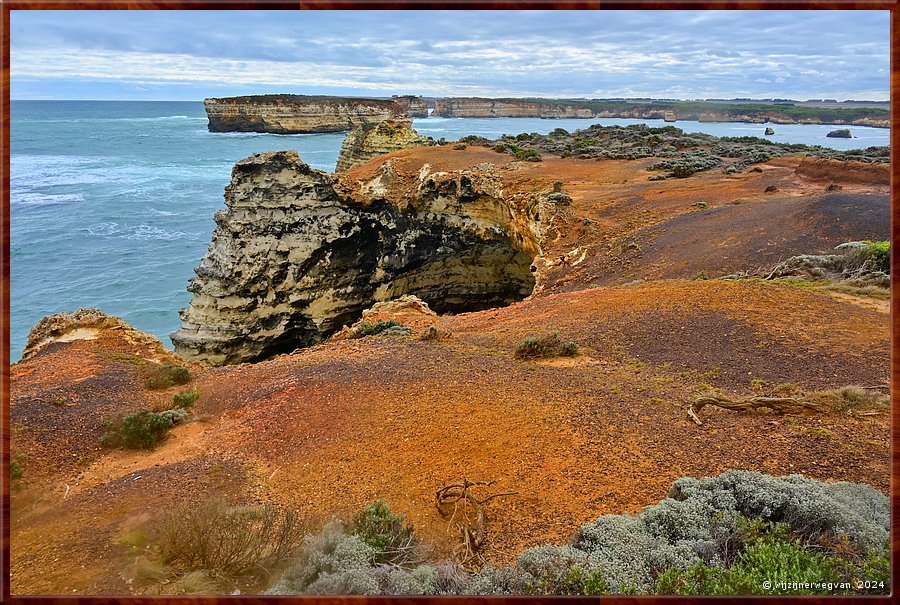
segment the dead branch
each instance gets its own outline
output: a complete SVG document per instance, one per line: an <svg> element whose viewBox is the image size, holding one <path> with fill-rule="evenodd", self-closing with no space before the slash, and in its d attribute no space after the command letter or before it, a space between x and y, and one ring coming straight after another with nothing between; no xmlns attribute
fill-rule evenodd
<svg viewBox="0 0 900 605"><path fill-rule="evenodd" d="M443 518L449 517L448 531L452 530L454 525L460 536L460 542L453 550L454 558L463 566L469 569L476 568L485 562L482 552L487 542L486 538L484 505L494 498L518 494L514 491L495 493L480 498L471 491L473 487L484 487L492 485L495 481L470 481L465 477L462 482L448 485L436 491L436 507Z"/></svg>
<svg viewBox="0 0 900 605"><path fill-rule="evenodd" d="M767 408L780 415L789 414L815 413L823 411L820 405L789 397L770 397L760 396L738 401L730 400L720 396L699 396L688 409L687 414L698 426L703 424L699 417L699 412L707 405L712 405L726 409L741 412L759 409Z"/></svg>

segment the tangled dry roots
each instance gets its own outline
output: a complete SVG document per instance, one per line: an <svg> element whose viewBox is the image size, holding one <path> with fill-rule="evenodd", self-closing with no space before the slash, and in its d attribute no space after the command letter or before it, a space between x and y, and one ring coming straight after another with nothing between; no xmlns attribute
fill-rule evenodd
<svg viewBox="0 0 900 605"><path fill-rule="evenodd" d="M455 527L460 536L460 542L454 549L453 554L456 561L466 569L471 570L479 567L485 563L483 551L487 543L485 523L484 505L494 498L518 494L516 491L496 493L480 498L473 493L472 488L491 486L495 481L470 481L465 477L461 482L447 485L436 492L436 506L442 517L448 519L448 532Z"/></svg>

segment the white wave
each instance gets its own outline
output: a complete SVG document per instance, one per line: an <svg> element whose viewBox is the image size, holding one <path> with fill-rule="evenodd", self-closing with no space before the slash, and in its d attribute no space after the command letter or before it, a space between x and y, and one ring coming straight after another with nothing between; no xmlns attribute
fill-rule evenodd
<svg viewBox="0 0 900 605"><path fill-rule="evenodd" d="M148 210L152 213L157 215L166 216L174 216L180 214L176 212L158 210L153 208L149 208Z"/></svg>
<svg viewBox="0 0 900 605"><path fill-rule="evenodd" d="M174 116L145 117L137 118L115 118L99 119L96 121L125 122L143 122L154 121L177 120L207 120L207 117L193 117L182 115L178 115Z"/></svg>
<svg viewBox="0 0 900 605"><path fill-rule="evenodd" d="M129 240L154 240L171 241L195 238L202 234L193 232L168 231L152 225L143 224L135 226L120 225L114 222L103 222L80 230L91 235L101 237L119 237Z"/></svg>
<svg viewBox="0 0 900 605"><path fill-rule="evenodd" d="M10 205L36 206L55 205L76 202L80 202L84 200L83 194L47 194L18 190L12 190L10 196Z"/></svg>

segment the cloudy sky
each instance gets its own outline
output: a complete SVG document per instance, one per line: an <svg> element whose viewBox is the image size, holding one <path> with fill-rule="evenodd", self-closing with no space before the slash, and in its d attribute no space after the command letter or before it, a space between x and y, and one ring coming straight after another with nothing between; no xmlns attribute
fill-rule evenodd
<svg viewBox="0 0 900 605"><path fill-rule="evenodd" d="M486 96L716 98L812 98L888 100L889 96L889 11L341 11L11 11L11 98L16 99L88 99L197 100L210 96L269 93L371 95Z"/></svg>

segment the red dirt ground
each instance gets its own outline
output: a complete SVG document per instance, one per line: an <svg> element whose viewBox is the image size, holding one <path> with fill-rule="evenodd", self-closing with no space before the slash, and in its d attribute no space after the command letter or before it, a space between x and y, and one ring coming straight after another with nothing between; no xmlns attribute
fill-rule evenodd
<svg viewBox="0 0 900 605"><path fill-rule="evenodd" d="M274 502L320 520L348 516L379 497L410 518L418 533L444 554L456 543L434 506L435 490L460 478L497 481L490 489L519 493L491 501L487 508L488 561L508 562L529 545L566 542L579 525L606 513L632 513L663 498L674 479L740 469L869 483L886 493L890 480L890 416L831 412L801 418L704 408L702 427L687 419L685 409L700 392L747 397L753 380L793 383L807 390L887 383L890 338L888 309L867 299L756 281L685 280L700 270L719 273L771 262L774 257L878 234L887 192L881 184L848 184L841 193L823 197L824 184L797 176L798 157L782 159L758 172L729 177L710 173L682 180L647 183L644 162L589 162L550 159L507 172L506 188L541 191L560 178L573 198L572 221L544 255L564 260L548 269L543 289L527 300L504 308L435 319L449 337L425 342L414 336L335 340L257 364L192 370L202 395L194 407L195 421L176 428L164 444L150 453L102 449L97 442L109 415L145 408L164 409L182 387L148 392L139 378L141 348L112 333L99 338L51 345L35 358L12 367L12 453L23 458L24 478L12 495L11 576L13 593L111 594L132 592L128 569L136 554L117 542L123 532L151 527L163 509L220 493L235 501ZM415 172L426 160L446 170L505 158L485 149L441 149L392 153L399 172ZM578 357L539 361L515 360L513 350L525 337L555 330L581 347ZM589 251L581 263L567 265L567 253L579 247ZM622 243L635 239L641 251L633 258L623 256ZM358 176L375 169L371 163L347 174ZM777 184L779 194L762 194L767 184ZM776 255L762 244L777 238ZM690 206L699 199L709 204L707 211Z"/></svg>

